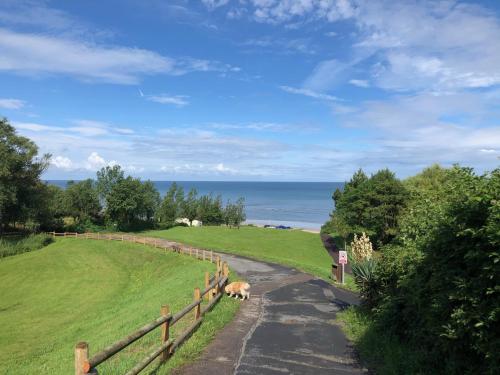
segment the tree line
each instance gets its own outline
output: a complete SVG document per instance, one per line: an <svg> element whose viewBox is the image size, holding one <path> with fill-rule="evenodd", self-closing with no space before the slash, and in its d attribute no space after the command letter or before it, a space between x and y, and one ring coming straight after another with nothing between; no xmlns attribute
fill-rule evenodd
<svg viewBox="0 0 500 375"><path fill-rule="evenodd" d="M224 224L237 228L246 218L243 197L233 203L229 201L223 205L221 196L205 195L199 196L196 190L192 189L185 195L182 187L173 182L163 200L152 182L126 175L119 165L103 167L96 175L96 179L88 179L81 181L69 181L65 189L44 183L41 179L43 173L48 168L51 156L47 154L39 156L37 145L32 141L17 134L14 127L5 119L0 119L0 157L2 161L0 168L0 232L12 228L17 229L21 228L27 231L49 230L97 230L104 227L109 229L130 230L159 227L166 228L176 225L176 218L187 217L189 221L200 220L206 225L217 225Z"/></svg>
<svg viewBox="0 0 500 375"><path fill-rule="evenodd" d="M370 323L365 338L376 337L379 347L385 338L395 338L399 348L406 348L407 356L400 356L405 365L400 368L403 373L431 373L454 374L479 373L489 374L498 373L500 362L498 354L500 347L500 287L500 169L478 175L473 169L457 166L446 168L435 165L401 182L390 170L382 170L369 177L361 170L355 173L343 190L337 190L333 195L336 207L329 222L324 225L323 230L336 236L341 245L352 241L355 234L363 236L352 243L353 272L364 301L362 312ZM372 240L375 251L365 242L369 236ZM364 256L360 256L362 248L367 249Z"/></svg>

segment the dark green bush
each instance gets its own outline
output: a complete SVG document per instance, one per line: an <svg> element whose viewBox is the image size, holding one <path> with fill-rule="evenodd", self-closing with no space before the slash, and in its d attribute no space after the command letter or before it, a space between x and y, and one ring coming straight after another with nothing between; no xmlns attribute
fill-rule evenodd
<svg viewBox="0 0 500 375"><path fill-rule="evenodd" d="M379 331L398 337L411 347L423 349L426 354L419 359L419 367L423 373L462 374L473 373L490 374L499 373L500 331L499 319L500 311L500 169L481 176L475 175L471 169L455 167L447 172L446 181L432 200L425 200L429 196L424 188L421 198L413 201L402 219L400 235L394 244L383 249L382 260L376 272L381 296L374 315Z"/></svg>
<svg viewBox="0 0 500 375"><path fill-rule="evenodd" d="M34 234L27 237L20 237L16 236L11 238L7 237L0 239L0 258L11 256L40 249L44 247L53 242L52 236L45 234Z"/></svg>

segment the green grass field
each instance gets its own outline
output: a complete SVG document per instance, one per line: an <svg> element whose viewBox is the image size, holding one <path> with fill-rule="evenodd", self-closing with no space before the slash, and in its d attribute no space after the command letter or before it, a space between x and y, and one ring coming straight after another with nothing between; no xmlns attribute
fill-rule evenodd
<svg viewBox="0 0 500 375"><path fill-rule="evenodd" d="M331 272L331 266L332 260L324 248L319 235L297 230L281 230L269 229L247 226L243 226L239 229L217 226L209 226L193 228L179 226L168 230L144 232L142 235L154 236L168 239L208 249L212 249L269 261L295 267L304 271L327 279Z"/></svg>
<svg viewBox="0 0 500 375"><path fill-rule="evenodd" d="M193 300L193 287L203 287L205 271L215 271L212 264L142 245L116 242L69 239L60 239L42 250L0 259L0 374L32 374L37 373L68 374L73 373L73 347L79 341L89 341L91 355L157 317L162 304L168 304L174 314ZM157 374L168 373L168 369L178 366L196 357L222 326L231 319L238 307L238 302L227 298L223 298L194 335ZM110 374L124 373L155 346L159 344L159 330L155 330L100 367L100 373ZM181 324L173 334L181 329Z"/></svg>

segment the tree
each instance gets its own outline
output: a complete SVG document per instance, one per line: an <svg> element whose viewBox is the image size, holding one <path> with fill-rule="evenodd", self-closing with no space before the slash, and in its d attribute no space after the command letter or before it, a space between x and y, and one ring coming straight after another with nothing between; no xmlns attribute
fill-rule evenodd
<svg viewBox="0 0 500 375"><path fill-rule="evenodd" d="M107 197L107 201L106 214L109 220L117 224L120 229L129 229L148 226L152 225L152 219L159 203L159 194L151 181L143 183L138 179L130 176L119 180L112 187Z"/></svg>
<svg viewBox="0 0 500 375"><path fill-rule="evenodd" d="M377 267L379 294L377 312L373 316L376 325L384 328L387 334L397 337L426 355L418 359L421 369L432 369L432 373L497 373L500 365L498 356L499 340L500 293L498 287L498 276L500 272L500 169L479 176L471 169L456 166L452 169L430 174L425 171L409 182L421 181L414 186L415 199L411 199L401 220L401 229L392 244L382 249L382 260Z"/></svg>
<svg viewBox="0 0 500 375"><path fill-rule="evenodd" d="M41 203L39 199L43 195L39 193L43 186L40 177L49 165L50 155L46 154L38 159L38 147L30 140L24 137L17 135L14 127L10 125L6 118L2 118L0 122L0 171L0 233L9 223L16 222L24 222L36 216L37 208Z"/></svg>
<svg viewBox="0 0 500 375"><path fill-rule="evenodd" d="M345 186L343 191L336 190L333 195L335 202L335 210L332 214L332 223L327 227L332 227L335 222L339 227L334 229L338 234L341 229L344 238L351 237L355 233L366 232L377 243L379 247L390 242L396 236L398 227L397 222L399 217L407 202L408 194L404 186L390 170L384 168L368 178L361 169L355 173L352 178Z"/></svg>
<svg viewBox="0 0 500 375"><path fill-rule="evenodd" d="M107 202L106 213L109 219L117 224L121 228L129 228L139 216L141 212L140 206L142 202L142 189L140 181L129 176L129 177L120 180L115 184L112 187L107 196Z"/></svg>
<svg viewBox="0 0 500 375"><path fill-rule="evenodd" d="M188 195L184 201L183 199L182 206L182 212L185 217L191 222L197 218L198 203L197 196L197 190L193 188L189 191Z"/></svg>
<svg viewBox="0 0 500 375"><path fill-rule="evenodd" d="M210 195L202 195L198 200L197 211L197 218L207 225L219 225L223 223L223 215L222 200L221 196L214 197L211 193Z"/></svg>
<svg viewBox="0 0 500 375"><path fill-rule="evenodd" d="M223 216L225 224L231 227L235 226L239 228L241 224L246 218L244 203L244 198L239 198L234 205L229 199L225 207Z"/></svg>
<svg viewBox="0 0 500 375"><path fill-rule="evenodd" d="M102 203L106 203L108 196L115 185L124 179L124 173L119 164L113 166L107 166L103 168L97 172L97 182L96 187L100 197Z"/></svg>
<svg viewBox="0 0 500 375"><path fill-rule="evenodd" d="M149 180L142 184L142 214L146 221L151 221L153 218L160 204L160 195L152 182Z"/></svg>
<svg viewBox="0 0 500 375"><path fill-rule="evenodd" d="M176 219L180 216L181 206L183 200L183 192L182 187L178 186L174 181L170 187L162 201L156 215L157 219L160 223L166 227L170 227L174 225Z"/></svg>
<svg viewBox="0 0 500 375"><path fill-rule="evenodd" d="M69 181L65 193L65 197L67 212L74 217L77 222L87 219L94 219L99 215L101 208L98 194L95 183L92 179L87 179L76 183L73 181Z"/></svg>

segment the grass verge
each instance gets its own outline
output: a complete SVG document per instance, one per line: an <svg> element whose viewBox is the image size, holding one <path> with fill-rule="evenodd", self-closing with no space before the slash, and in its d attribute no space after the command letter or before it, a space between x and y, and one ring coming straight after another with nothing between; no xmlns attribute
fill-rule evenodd
<svg viewBox="0 0 500 375"><path fill-rule="evenodd" d="M250 226L243 226L239 229L221 226L187 227L178 226L167 230L157 230L142 232L141 235L163 238L202 248L215 250L281 264L293 267L327 280L331 278L331 268L332 260L326 251L319 235L298 230L279 230L262 228ZM348 289L357 290L351 275L346 275L346 285L336 284Z"/></svg>
<svg viewBox="0 0 500 375"><path fill-rule="evenodd" d="M420 373L418 363L418 359L420 354L410 348L395 337L389 335L383 330L376 327L369 313L362 307L352 306L341 312L337 313L337 318L348 338L355 343L356 348L363 365L371 369L374 373L382 375L411 374L416 374Z"/></svg>
<svg viewBox="0 0 500 375"><path fill-rule="evenodd" d="M58 239L54 243L39 251L22 254L0 260L0 355L0 373L29 374L43 372L58 374L73 373L73 347L79 341L89 341L91 355L159 316L161 304L168 304L172 312L177 312L192 301L194 286L203 287L205 271L214 272L214 265L207 262L196 261L184 256L141 245L128 243L71 239ZM237 301L223 298L213 311L207 314L202 325L192 338L174 356L168 366L161 366L155 374L162 374L195 358L221 327L232 318L239 305ZM101 372L107 374L124 373L159 344L159 330L155 330L98 368ZM188 314L172 331L173 338L192 320L192 314Z"/></svg>

